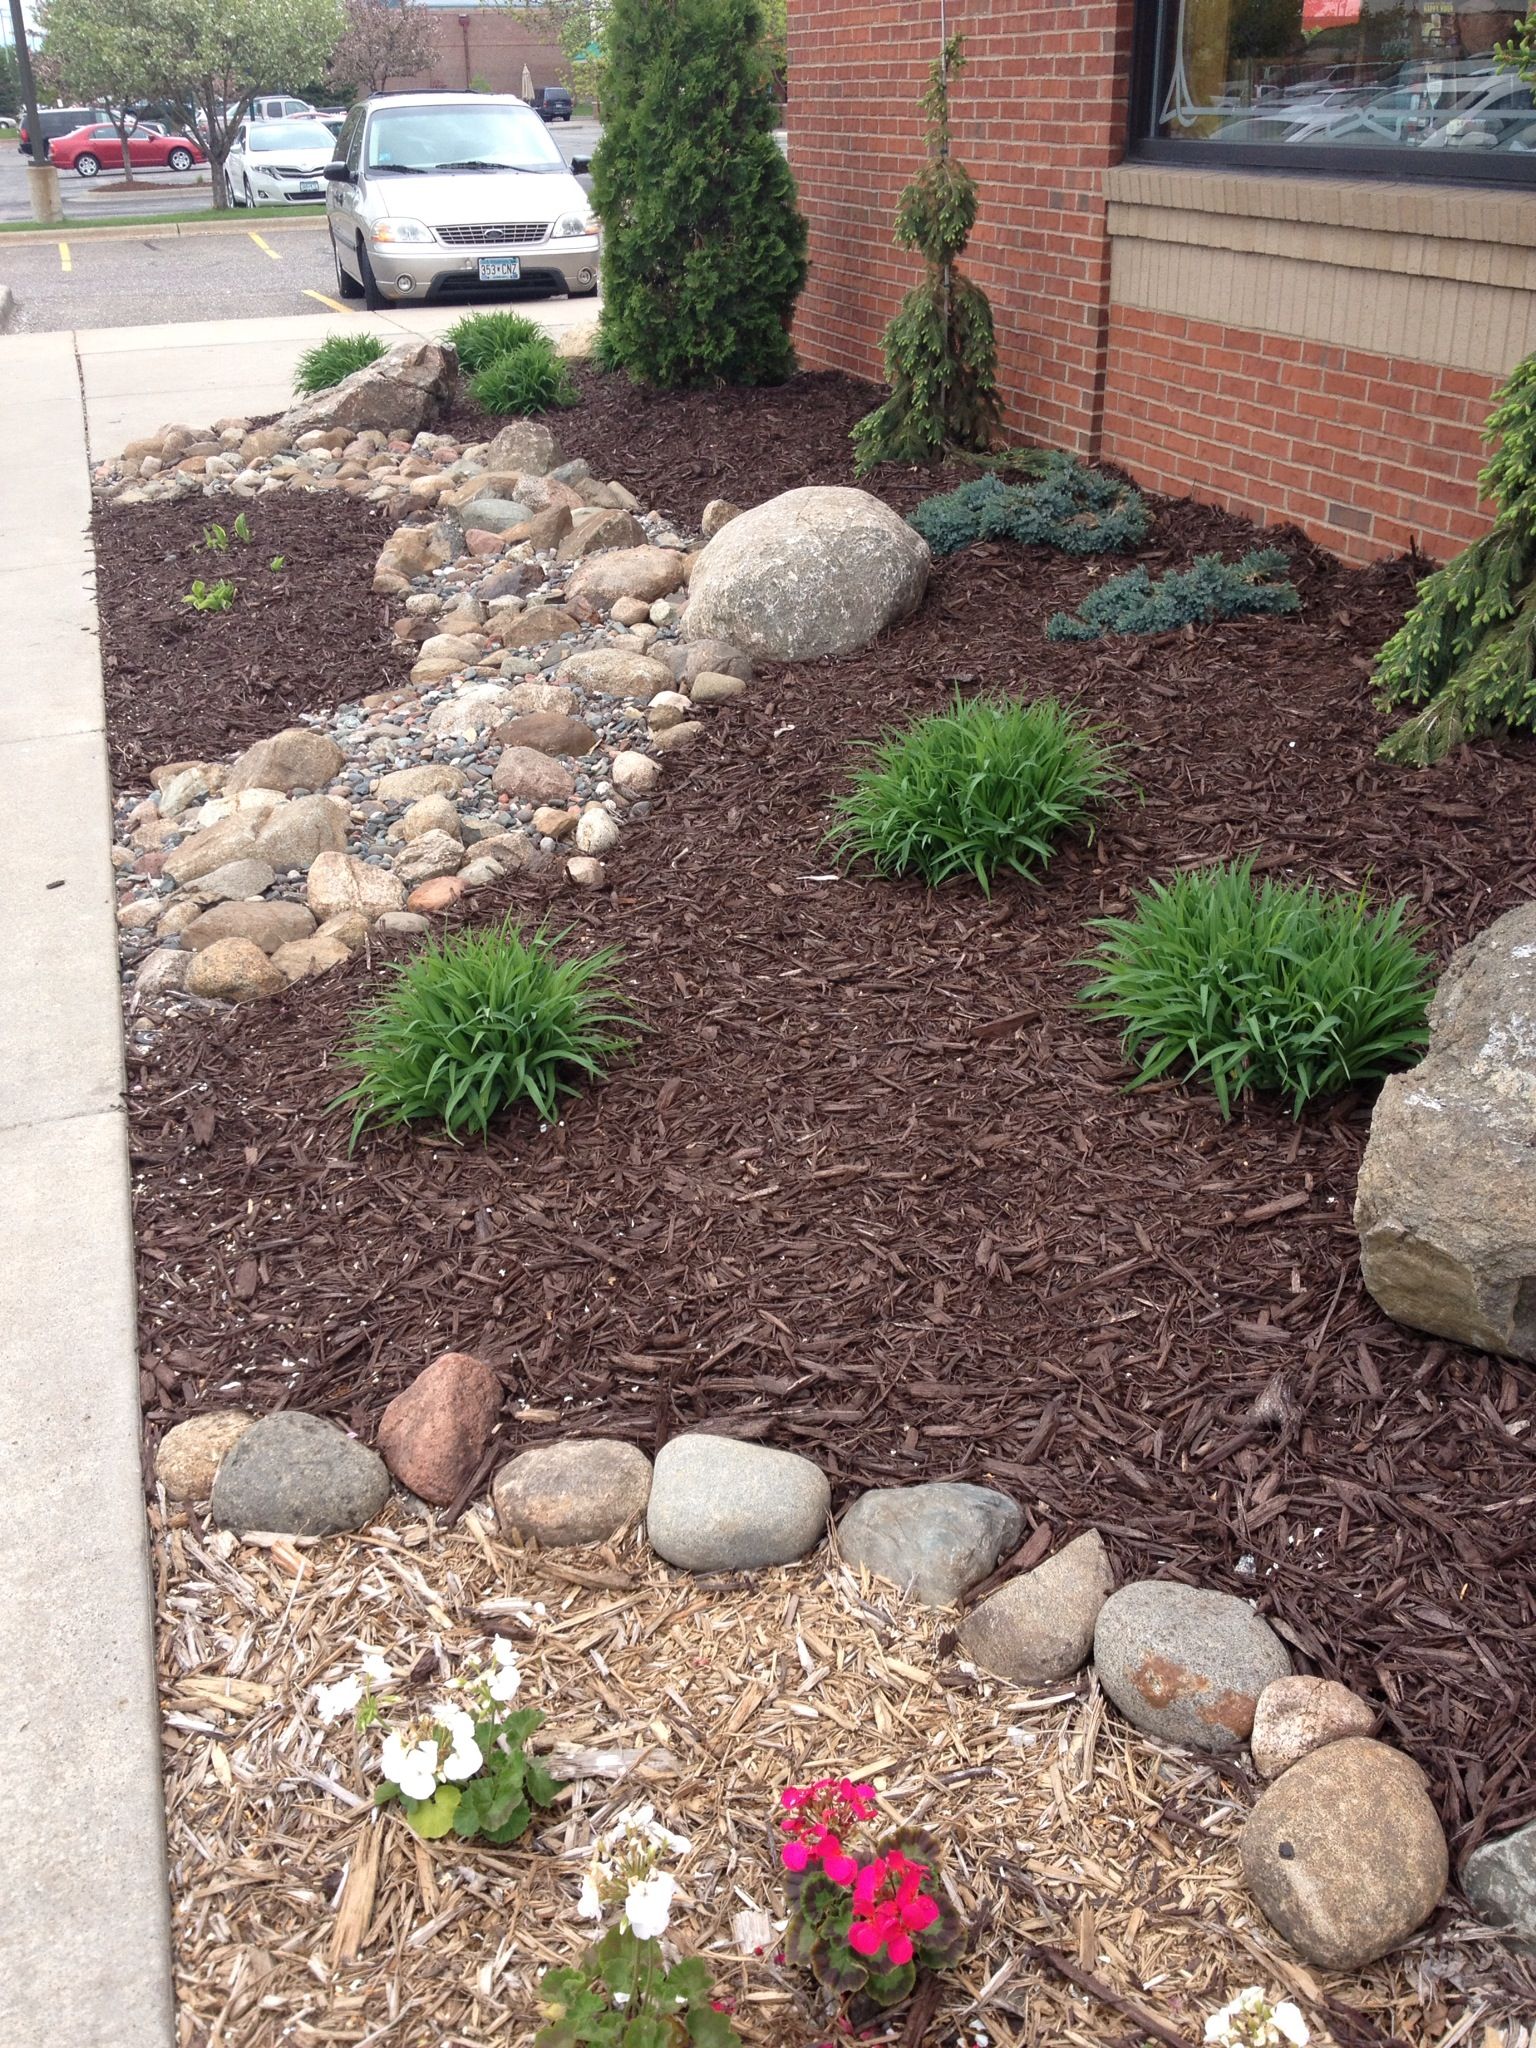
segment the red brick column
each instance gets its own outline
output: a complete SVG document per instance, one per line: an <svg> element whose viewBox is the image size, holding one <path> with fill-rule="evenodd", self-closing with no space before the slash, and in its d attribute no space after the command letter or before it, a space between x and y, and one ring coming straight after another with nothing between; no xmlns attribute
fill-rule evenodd
<svg viewBox="0 0 1536 2048"><path fill-rule="evenodd" d="M1123 154L1132 0L1097 0L1067 8L1026 0L949 0L948 27L965 32L967 68L955 94L955 150L978 181L981 215L963 265L993 300L1007 434L1095 457L1100 449L1110 267L1101 172ZM893 246L891 229L897 195L922 161L922 133L916 102L941 41L938 0L789 0L790 156L811 225L811 275L799 308L795 337L805 366L881 377L880 334L918 270L913 258Z"/></svg>

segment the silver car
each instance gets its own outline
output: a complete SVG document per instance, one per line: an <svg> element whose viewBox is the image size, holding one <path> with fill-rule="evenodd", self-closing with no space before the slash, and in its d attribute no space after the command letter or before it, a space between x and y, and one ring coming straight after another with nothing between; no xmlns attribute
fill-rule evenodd
<svg viewBox="0 0 1536 2048"><path fill-rule="evenodd" d="M590 204L538 115L517 97L446 93L412 93L373 97L350 111L327 169L327 216L339 295L364 298L370 307L534 285L580 297L597 291L601 240Z"/></svg>

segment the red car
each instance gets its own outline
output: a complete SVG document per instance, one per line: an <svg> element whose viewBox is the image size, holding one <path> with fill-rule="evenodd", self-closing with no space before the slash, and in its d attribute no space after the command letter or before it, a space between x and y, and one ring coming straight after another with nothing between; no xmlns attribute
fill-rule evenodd
<svg viewBox="0 0 1536 2048"><path fill-rule="evenodd" d="M123 164L123 145L116 128L108 124L86 125L53 139L50 151L51 161L60 169L73 169L81 178L95 178L104 169L120 169ZM133 169L157 168L183 172L207 161L205 151L189 137L153 132L146 128L132 131L128 141Z"/></svg>

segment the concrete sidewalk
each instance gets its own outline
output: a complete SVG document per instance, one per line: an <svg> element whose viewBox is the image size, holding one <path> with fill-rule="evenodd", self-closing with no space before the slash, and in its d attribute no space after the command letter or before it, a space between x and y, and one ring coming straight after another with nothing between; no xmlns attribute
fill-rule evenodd
<svg viewBox="0 0 1536 2048"><path fill-rule="evenodd" d="M8 1626L0 1670L0 1722L11 1734L5 1910L0 1911L0 2048L170 2048L173 2014L151 1598L140 1462L137 1351L102 684L93 596L85 426L74 347L67 334L0 338L0 619L4 688L0 693L0 867L7 888L8 944L0 953L0 1168L5 1224L0 1283L0 1597Z"/></svg>
<svg viewBox="0 0 1536 2048"><path fill-rule="evenodd" d="M459 316L452 308L0 337L0 776L0 868L7 890L7 944L0 952L0 1181L5 1229L0 1286L0 1599L9 1629L0 1670L0 1725L10 1734L5 1899L0 1912L0 2048L173 2048L174 2018L152 1605L141 1471L135 1297L105 722L90 535L89 464L161 424L281 410L298 353L330 331L439 332ZM552 301L529 309L553 330L590 324L594 301Z"/></svg>

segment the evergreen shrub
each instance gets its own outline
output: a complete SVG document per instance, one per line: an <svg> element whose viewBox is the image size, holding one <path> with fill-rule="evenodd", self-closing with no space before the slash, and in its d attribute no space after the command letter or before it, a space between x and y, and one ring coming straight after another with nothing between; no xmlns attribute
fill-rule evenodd
<svg viewBox="0 0 1536 2048"><path fill-rule="evenodd" d="M1007 539L1026 544L1048 544L1074 556L1127 551L1141 545L1153 523L1146 502L1133 487L1064 455L1053 454L1043 459L1039 482L1009 485L992 472L920 502L908 518L936 554L947 555L976 540Z"/></svg>
<svg viewBox="0 0 1536 2048"><path fill-rule="evenodd" d="M1406 927L1406 899L1373 910L1365 893L1324 893L1315 884L1255 883L1252 858L1152 884L1135 902L1131 916L1092 921L1104 938L1092 962L1101 973L1081 998L1095 1014L1120 1022L1126 1057L1140 1062L1133 1086L1153 1082L1176 1068L1209 1081L1225 1119L1237 1099L1250 1092L1278 1093L1298 1116L1308 1102L1411 1063L1426 1045L1430 963Z"/></svg>
<svg viewBox="0 0 1536 2048"><path fill-rule="evenodd" d="M976 698L957 701L952 709L885 736L871 748L872 763L855 774L851 791L836 803L830 838L845 857L869 859L883 876L914 876L932 888L957 876L972 876L989 896L995 875L1009 870L1026 876L1049 863L1061 834L1086 822L1112 780L1112 758L1098 731L1049 698L1032 704Z"/></svg>
<svg viewBox="0 0 1536 2048"><path fill-rule="evenodd" d="M898 246L918 252L924 260L924 276L908 292L882 338L889 399L853 427L856 472L863 474L880 462L924 463L947 447L980 452L989 447L1000 420L993 318L987 295L954 267L974 226L978 203L973 179L951 154L949 85L964 69L963 38L957 34L945 43L920 104L927 118L928 161L899 199L894 234Z"/></svg>
<svg viewBox="0 0 1536 2048"><path fill-rule="evenodd" d="M1154 581L1141 565L1095 588L1079 605L1077 613L1056 612L1045 627L1048 640L1092 642L1107 634L1154 634L1192 624L1255 614L1289 614L1300 609L1300 599L1291 583L1278 581L1290 564L1286 555L1275 549L1254 550L1232 564L1213 554L1198 556L1188 569L1169 571Z"/></svg>
<svg viewBox="0 0 1536 2048"><path fill-rule="evenodd" d="M1499 508L1491 529L1451 562L1419 583L1415 607L1378 655L1375 680L1379 708L1416 707L1416 711L1377 751L1391 761L1423 766L1436 761L1454 746L1502 727L1517 731L1536 731L1536 357L1526 357L1508 380L1488 421L1484 438L1502 443L1480 478L1480 492Z"/></svg>
<svg viewBox="0 0 1536 2048"><path fill-rule="evenodd" d="M794 368L789 321L806 273L806 225L798 210L793 177L773 134L777 113L759 0L614 0L604 30L604 132L593 161L592 203L603 225L603 304L599 328L598 363L660 388L781 382Z"/></svg>

